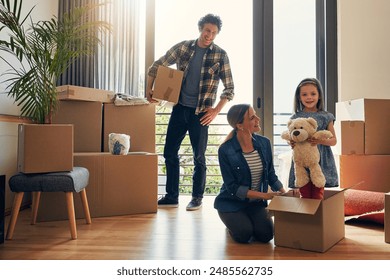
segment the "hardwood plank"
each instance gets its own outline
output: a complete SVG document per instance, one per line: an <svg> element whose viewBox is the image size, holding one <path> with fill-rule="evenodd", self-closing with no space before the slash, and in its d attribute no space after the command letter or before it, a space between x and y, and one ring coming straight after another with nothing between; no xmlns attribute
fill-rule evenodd
<svg viewBox="0 0 390 280"><path fill-rule="evenodd" d="M84 219L77 219L78 240L70 240L68 221L42 222L30 226L31 209L21 211L16 225L13 240L6 240L4 244L0 244L0 259L7 260L256 260L260 259L268 260L390 260L390 245L384 242L383 226L373 225L346 225L346 237L325 253L319 253L274 246L273 242L266 244L257 243L247 244L239 244L232 241L213 206L214 197L205 197L203 207L198 211L186 212L185 207L190 200L189 196L180 196L180 208L164 209L159 209L157 213L97 218L92 219L92 224L86 224ZM9 215L6 220L7 225L9 221Z"/></svg>

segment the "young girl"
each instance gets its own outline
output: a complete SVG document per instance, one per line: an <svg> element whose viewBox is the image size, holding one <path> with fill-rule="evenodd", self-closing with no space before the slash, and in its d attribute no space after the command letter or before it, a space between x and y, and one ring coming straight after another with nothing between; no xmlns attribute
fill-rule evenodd
<svg viewBox="0 0 390 280"><path fill-rule="evenodd" d="M254 110L249 104L239 104L231 107L227 115L228 123L232 126L233 130L227 137L224 143L222 143L218 151L219 163L223 180L223 184L219 193L215 200L214 206L218 211L219 216L227 228L230 234L235 241L241 243L248 243L251 239L266 243L270 241L273 237L273 222L268 213L267 207L267 201L279 193L284 193L285 191L275 172L273 164L273 155L269 139L254 133L260 131L259 119ZM268 192L269 185L274 192Z"/></svg>
<svg viewBox="0 0 390 280"><path fill-rule="evenodd" d="M320 153L320 165L326 179L325 187L334 187L338 186L338 176L333 154L330 146L336 145L337 140L334 128L334 115L324 110L324 94L320 82L314 78L306 78L300 82L295 91L294 106L294 110L295 114L290 118L293 119L301 117L305 118L312 117L317 121L318 126L317 130L328 130L333 134L332 138L321 140L311 139L307 140L314 145L317 145ZM319 188L310 182L299 189L301 196L319 199L323 199L324 188ZM294 166L292 164L289 177L289 188L295 188ZM289 144L294 148L294 143L292 142Z"/></svg>

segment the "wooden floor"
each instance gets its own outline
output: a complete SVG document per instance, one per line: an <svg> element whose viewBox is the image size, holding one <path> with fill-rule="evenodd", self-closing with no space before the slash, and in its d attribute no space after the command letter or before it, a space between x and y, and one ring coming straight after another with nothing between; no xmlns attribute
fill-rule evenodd
<svg viewBox="0 0 390 280"><path fill-rule="evenodd" d="M179 208L167 209L160 209L156 214L146 214L100 218L93 218L92 224L88 225L82 220L77 220L78 240L70 240L70 233L67 221L52 222L44 222L33 225L29 224L31 209L21 211L16 227L13 240L6 240L4 244L0 244L0 259L7 260L176 260L254 260L258 259L271 260L322 260L390 260L390 245L384 242L383 227L375 225L359 225L346 224L346 237L325 253L319 253L280 247L275 247L273 243L265 244L258 243L246 244L238 244L231 240L212 205L215 197L205 197L203 206L200 210L192 212L185 211L185 207L190 198L182 195Z"/></svg>

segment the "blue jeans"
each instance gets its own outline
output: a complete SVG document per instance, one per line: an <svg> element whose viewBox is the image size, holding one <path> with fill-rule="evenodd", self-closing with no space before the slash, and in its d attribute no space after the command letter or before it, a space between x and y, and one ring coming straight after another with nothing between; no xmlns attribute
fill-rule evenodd
<svg viewBox="0 0 390 280"><path fill-rule="evenodd" d="M266 204L263 202L250 202L247 207L240 210L236 212L222 212L218 211L219 216L222 221L230 232L230 234L235 241L241 243L246 243L250 242L252 238L260 242L267 243L274 237L274 229L273 222L266 208Z"/></svg>
<svg viewBox="0 0 390 280"><path fill-rule="evenodd" d="M179 191L179 174L180 170L178 153L182 142L188 131L193 153L194 162L193 183L192 196L202 198L204 193L206 178L206 167L205 152L207 147L208 135L208 126L201 125L200 118L205 114L203 113L196 115L195 112L195 108L190 108L178 104L173 107L168 126L164 150L164 154L167 178L166 187L167 197L178 201Z"/></svg>

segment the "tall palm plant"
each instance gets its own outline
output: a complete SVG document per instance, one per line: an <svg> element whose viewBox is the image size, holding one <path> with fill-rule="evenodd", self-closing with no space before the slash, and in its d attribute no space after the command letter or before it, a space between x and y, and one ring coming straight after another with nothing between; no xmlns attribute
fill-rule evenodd
<svg viewBox="0 0 390 280"><path fill-rule="evenodd" d="M110 26L102 21L90 21L91 11L99 6L86 6L74 8L71 12L65 14L59 19L54 16L51 20L34 22L31 16L34 7L22 16L23 0L14 0L12 5L9 0L0 0L0 34L5 31L9 39L0 41L0 51L8 53L17 59L18 65L13 64L2 55L1 59L10 67L2 75L7 86L6 90L9 96L15 99L16 104L20 107L22 116L27 117L38 123L51 123L51 119L56 110L58 103L57 99L56 82L60 75L80 56L93 54L99 42L99 32L109 31Z"/></svg>

